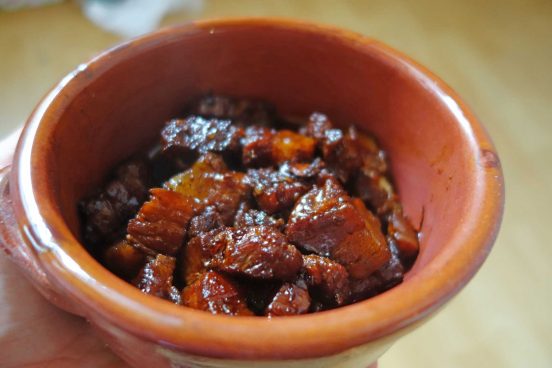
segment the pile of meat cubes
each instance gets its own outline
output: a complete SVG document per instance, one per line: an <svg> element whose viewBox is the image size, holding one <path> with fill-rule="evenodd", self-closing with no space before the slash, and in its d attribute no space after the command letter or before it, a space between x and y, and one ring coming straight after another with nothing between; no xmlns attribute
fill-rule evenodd
<svg viewBox="0 0 552 368"><path fill-rule="evenodd" d="M315 113L303 121L291 121L277 115L274 108L265 102L209 95L196 100L181 117L168 121L161 132L160 143L146 153L137 155L115 168L103 187L80 203L84 242L95 257L109 269L144 292L184 306L207 311L214 314L276 316L296 315L332 309L374 296L398 284L416 259L419 247L416 231L405 217L390 179L385 154L371 137L352 127L340 130L323 114Z"/></svg>

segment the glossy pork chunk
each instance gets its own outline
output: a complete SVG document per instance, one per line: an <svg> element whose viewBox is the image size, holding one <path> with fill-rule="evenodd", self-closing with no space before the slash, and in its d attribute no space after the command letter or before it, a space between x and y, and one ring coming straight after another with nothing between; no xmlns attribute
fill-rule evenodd
<svg viewBox="0 0 552 368"><path fill-rule="evenodd" d="M86 244L94 248L102 244L113 242L123 233L129 219L134 216L148 196L149 178L149 172L148 163L142 159L134 159L122 164L116 169L112 179L108 181L104 187L93 196L81 202L79 207L84 219L83 224L83 236Z"/></svg>
<svg viewBox="0 0 552 368"><path fill-rule="evenodd" d="M351 199L346 192L335 179L327 179L322 187L316 186L299 200L291 213L286 230L286 235L291 242L298 245L306 252L310 252L333 259L342 264L353 278L360 279L368 276L386 263L390 257L390 253L378 220L365 208L363 203Z"/></svg>
<svg viewBox="0 0 552 368"><path fill-rule="evenodd" d="M269 168L261 168L263 169L249 170L247 173L252 190L253 195L259 208L269 214L273 214L285 211L290 209L301 195L308 191L309 185L300 180L279 171Z"/></svg>
<svg viewBox="0 0 552 368"><path fill-rule="evenodd" d="M199 241L203 263L207 268L217 270L232 275L261 279L289 280L294 278L302 266L302 255L293 245L288 243L284 235L274 227L268 226L251 226L242 228L230 228L226 227L210 231L199 236L198 240L192 239L192 242Z"/></svg>
<svg viewBox="0 0 552 368"><path fill-rule="evenodd" d="M413 264L419 252L417 233L405 216L389 175L387 158L374 139L352 127L342 129L336 126L323 114L314 113L299 126L277 115L276 110L267 103L247 99L208 95L194 101L188 108L188 113L168 121L160 134L159 144L142 158L131 159L117 167L101 188L78 205L82 216L83 239L92 254L110 270L145 293L183 306L217 314L237 316L265 316L272 318L318 312L360 301L378 294L402 282L405 273Z"/></svg>
<svg viewBox="0 0 552 368"><path fill-rule="evenodd" d="M246 301L240 294L238 287L227 277L222 274L215 271L207 271L197 276L195 280L183 289L181 294L181 298L183 305L196 309L207 311L213 314L240 315L254 315L248 308Z"/></svg>

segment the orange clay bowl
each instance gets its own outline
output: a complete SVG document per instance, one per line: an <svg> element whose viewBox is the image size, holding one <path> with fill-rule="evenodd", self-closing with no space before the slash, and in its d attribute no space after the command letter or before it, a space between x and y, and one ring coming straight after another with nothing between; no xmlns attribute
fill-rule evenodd
<svg viewBox="0 0 552 368"><path fill-rule="evenodd" d="M504 201L503 178L497 153L483 127L458 96L435 75L402 54L368 37L325 26L285 20L261 19L226 19L198 22L170 28L127 42L102 54L68 75L43 99L28 120L15 153L11 171L6 168L2 186L0 244L37 287L55 305L86 318L117 354L134 366L149 367L306 367L365 367L375 362L391 343L436 312L470 280L487 257L499 229ZM147 295L113 275L88 254L80 241L77 201L98 186L111 168L124 158L152 143L166 120L180 113L183 106L193 97L209 92L258 98L273 102L282 114L306 116L313 111L323 112L342 125L354 124L375 135L390 156L392 171L405 211L416 227L421 226L421 250L417 261L401 285L368 300L334 310L299 316L278 318L217 316L173 304Z"/></svg>

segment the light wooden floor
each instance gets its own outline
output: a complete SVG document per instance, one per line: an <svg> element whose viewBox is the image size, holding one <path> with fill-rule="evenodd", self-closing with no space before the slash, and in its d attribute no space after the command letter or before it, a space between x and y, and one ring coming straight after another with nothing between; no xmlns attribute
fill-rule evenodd
<svg viewBox="0 0 552 368"><path fill-rule="evenodd" d="M500 367L509 368L552 368L552 244L548 235L552 228L552 195L552 5L551 1L457 1L400 1L309 1L305 0L271 1L206 1L201 13L171 15L164 23L169 24L193 18L238 15L263 15L296 17L339 25L377 38L409 54L441 76L460 93L483 121L498 147L506 177L507 205L501 233L489 260L470 284L445 310L428 323L396 344L379 362L382 368ZM67 72L99 51L117 42L118 38L99 30L86 21L72 2L59 5L13 13L0 13L0 136L6 134L22 122L42 95Z"/></svg>

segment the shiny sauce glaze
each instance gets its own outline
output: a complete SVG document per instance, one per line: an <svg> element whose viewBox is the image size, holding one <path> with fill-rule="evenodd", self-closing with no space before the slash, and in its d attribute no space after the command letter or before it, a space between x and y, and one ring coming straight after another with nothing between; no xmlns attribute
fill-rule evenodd
<svg viewBox="0 0 552 368"><path fill-rule="evenodd" d="M412 266L419 252L417 233L405 216L389 175L387 158L374 139L353 127L338 129L325 114L313 113L307 120L290 122L278 115L273 107L262 101L208 95L195 100L182 116L168 121L160 133L159 143L145 154L139 154L118 165L98 190L79 203L82 220L82 237L88 249L109 270L146 293L180 305L216 314L272 317L310 313L336 308L374 296L402 282L405 272Z"/></svg>

